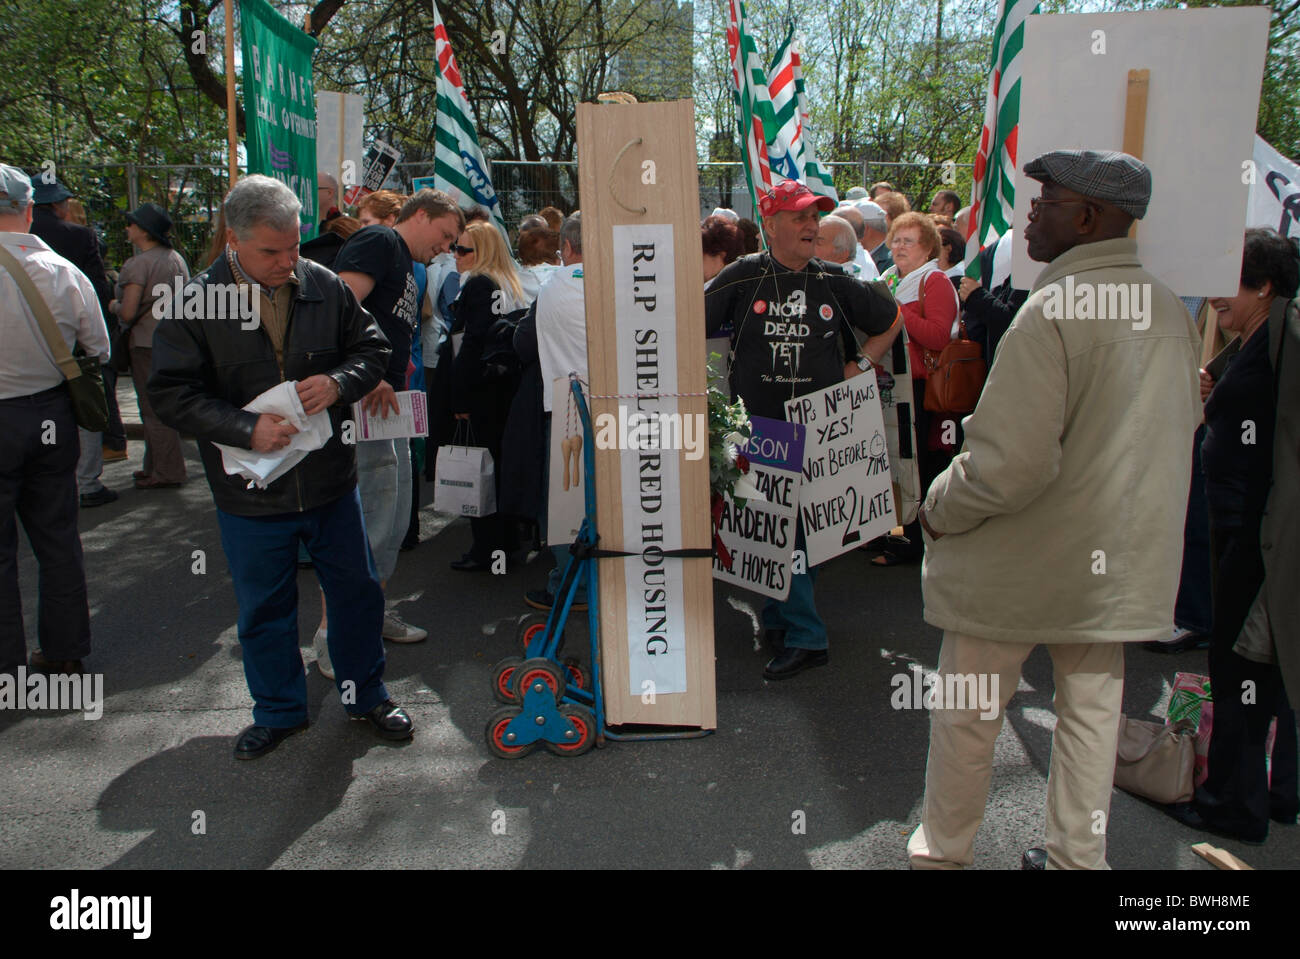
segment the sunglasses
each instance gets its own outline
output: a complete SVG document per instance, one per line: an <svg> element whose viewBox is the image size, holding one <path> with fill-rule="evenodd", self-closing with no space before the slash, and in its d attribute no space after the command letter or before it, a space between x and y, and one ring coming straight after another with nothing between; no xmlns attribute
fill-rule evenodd
<svg viewBox="0 0 1300 959"><path fill-rule="evenodd" d="M468 255L475 252L475 248L462 246L458 244L452 244L450 248L456 255Z"/></svg>

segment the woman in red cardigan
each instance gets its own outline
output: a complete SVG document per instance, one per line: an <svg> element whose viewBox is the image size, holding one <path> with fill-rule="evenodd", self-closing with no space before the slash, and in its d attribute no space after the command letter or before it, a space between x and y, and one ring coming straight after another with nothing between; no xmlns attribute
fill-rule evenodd
<svg viewBox="0 0 1300 959"><path fill-rule="evenodd" d="M925 382L929 372L924 361L924 350L940 351L952 340L959 311L959 301L951 281L939 267L940 235L929 216L913 211L895 217L885 239L895 262L882 277L889 285L904 317L913 381L914 409L922 496L936 476L945 468L955 449L953 443L942 443L943 421L924 410ZM904 529L908 544L895 544L873 560L876 565L887 566L920 560L923 548L919 521L914 521Z"/></svg>

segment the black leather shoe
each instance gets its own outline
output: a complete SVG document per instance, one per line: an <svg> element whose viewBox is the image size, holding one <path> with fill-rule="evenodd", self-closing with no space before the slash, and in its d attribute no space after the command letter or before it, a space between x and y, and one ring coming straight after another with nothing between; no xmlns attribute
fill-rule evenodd
<svg viewBox="0 0 1300 959"><path fill-rule="evenodd" d="M810 650L797 647L786 647L766 665L763 675L766 680L781 680L790 678L809 668L827 665L829 653L825 650Z"/></svg>
<svg viewBox="0 0 1300 959"><path fill-rule="evenodd" d="M1267 838L1267 827L1260 833L1247 834L1240 831L1223 827L1205 818L1194 802L1167 804L1162 807L1167 814L1189 828L1250 845L1263 845Z"/></svg>
<svg viewBox="0 0 1300 959"><path fill-rule="evenodd" d="M104 487L93 493L79 495L79 505L83 508L91 508L109 504L115 502L119 499L119 495L113 490Z"/></svg>
<svg viewBox="0 0 1300 959"><path fill-rule="evenodd" d="M1296 825L1299 811L1296 806L1288 804L1288 805L1271 804L1270 813L1270 819L1275 822L1285 825Z"/></svg>
<svg viewBox="0 0 1300 959"><path fill-rule="evenodd" d="M237 737L234 753L236 758L242 760L255 759L275 749L286 738L307 728L309 723L305 721L298 725L290 727L270 727L258 725L249 726Z"/></svg>
<svg viewBox="0 0 1300 959"><path fill-rule="evenodd" d="M478 561L473 559L467 554L459 560L450 562L450 565L453 570L470 572L487 571L491 571L491 564Z"/></svg>
<svg viewBox="0 0 1300 959"><path fill-rule="evenodd" d="M369 721L381 738L396 741L411 739L413 733L413 724L407 713L390 700L386 700L366 713L349 715L351 719L357 721Z"/></svg>
<svg viewBox="0 0 1300 959"><path fill-rule="evenodd" d="M1045 848L1041 847L1033 847L1022 853L1021 866L1021 870L1034 871L1044 871L1046 867L1048 857Z"/></svg>

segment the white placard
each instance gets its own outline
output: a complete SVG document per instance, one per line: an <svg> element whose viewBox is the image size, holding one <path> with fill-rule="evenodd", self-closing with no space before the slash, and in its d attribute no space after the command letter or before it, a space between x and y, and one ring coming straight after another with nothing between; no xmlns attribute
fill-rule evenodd
<svg viewBox="0 0 1300 959"><path fill-rule="evenodd" d="M751 420L752 435L741 451L749 463L745 479L762 495L745 499L743 508L737 508L733 497L725 495L717 527L713 573L715 579L779 600L785 600L789 595L795 550L799 491L802 477L804 427L755 415Z"/></svg>
<svg viewBox="0 0 1300 959"><path fill-rule="evenodd" d="M585 466L584 433L580 415L567 377L556 377L551 384L552 406L550 433L547 513L547 543L552 546L568 544L576 541L585 513ZM572 446L565 448L566 439Z"/></svg>
<svg viewBox="0 0 1300 959"><path fill-rule="evenodd" d="M1144 267L1181 296L1232 296L1238 289L1246 215L1244 166L1251 159L1268 32L1269 8L1247 7L1094 14L1033 15L1027 18L1021 57L1022 78L1016 167L1012 278L1016 288L1030 289L1045 264L1030 260L1023 234L1031 199L1040 195L1042 185L1022 175L1023 166L1034 157L1057 149L1122 149L1128 70L1150 69L1143 160L1152 171L1152 198L1137 233L1139 256ZM1214 228L1189 228L1188 210L1196 210L1196 220Z"/></svg>
<svg viewBox="0 0 1300 959"><path fill-rule="evenodd" d="M657 448L641 449L621 444L620 467L625 551L637 554L625 559L629 663L629 695L639 696L648 687L662 695L687 691L687 674L683 566L679 559L664 558L663 552L683 548L680 512L676 491L680 488L679 450L658 450L658 429L640 432L636 443ZM678 414L677 346L673 228L670 224L613 226L614 297L619 395L636 394L636 398L620 399L620 421L632 422L632 415L659 417Z"/></svg>
<svg viewBox="0 0 1300 959"><path fill-rule="evenodd" d="M814 566L849 551L892 529L896 524L888 450L875 372L871 370L825 389L786 402L787 420L807 426L803 475L799 501L809 566Z"/></svg>
<svg viewBox="0 0 1300 959"><path fill-rule="evenodd" d="M428 437L427 397L424 391L399 391L394 394L400 412L394 413L385 406L388 416L372 415L366 412L361 402L353 404L352 411L357 433L357 441L389 440L394 439Z"/></svg>
<svg viewBox="0 0 1300 959"><path fill-rule="evenodd" d="M334 176L339 189L335 202L341 205L343 191L359 181L362 174L364 102L361 95L319 91L316 95L317 115L317 170Z"/></svg>

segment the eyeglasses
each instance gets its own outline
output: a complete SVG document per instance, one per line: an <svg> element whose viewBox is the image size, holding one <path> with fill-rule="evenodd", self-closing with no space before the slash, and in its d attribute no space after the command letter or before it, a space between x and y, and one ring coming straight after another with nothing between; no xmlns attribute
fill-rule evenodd
<svg viewBox="0 0 1300 959"><path fill-rule="evenodd" d="M475 252L475 248L462 246L458 244L452 244L450 248L456 255L468 255Z"/></svg>
<svg viewBox="0 0 1300 959"><path fill-rule="evenodd" d="M1050 200L1039 197L1035 197L1030 199L1030 218L1036 218L1039 214L1039 209L1041 206L1056 205L1081 204L1091 206L1095 205L1089 201L1080 199L1078 200L1067 199L1061 200Z"/></svg>
<svg viewBox="0 0 1300 959"><path fill-rule="evenodd" d="M890 246L900 246L907 248L918 245L920 241L911 237L895 236L889 243Z"/></svg>

